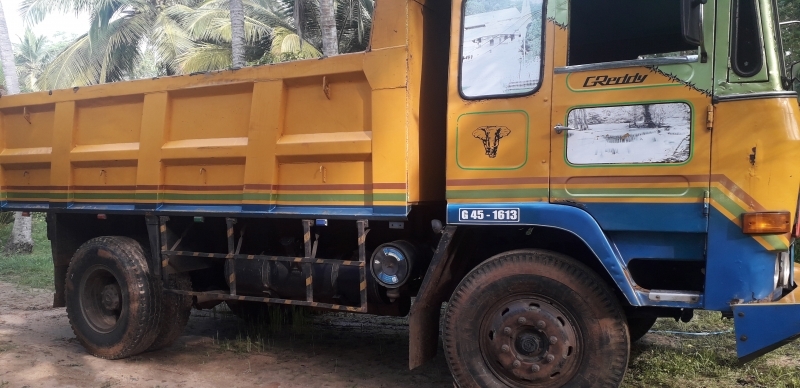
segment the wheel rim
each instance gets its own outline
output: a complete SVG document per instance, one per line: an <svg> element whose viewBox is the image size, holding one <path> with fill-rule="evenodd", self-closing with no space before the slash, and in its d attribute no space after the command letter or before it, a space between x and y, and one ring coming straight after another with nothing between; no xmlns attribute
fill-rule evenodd
<svg viewBox="0 0 800 388"><path fill-rule="evenodd" d="M85 321L96 331L104 334L113 331L122 313L124 306L120 283L109 270L101 266L93 266L86 271L81 279L79 292L81 311Z"/></svg>
<svg viewBox="0 0 800 388"><path fill-rule="evenodd" d="M559 386L573 377L577 371L580 364L580 351L578 329L572 316L563 308L547 297L537 296L515 296L497 304L485 314L481 327L480 348L485 361L494 374L508 385L517 387L548 386Z"/></svg>

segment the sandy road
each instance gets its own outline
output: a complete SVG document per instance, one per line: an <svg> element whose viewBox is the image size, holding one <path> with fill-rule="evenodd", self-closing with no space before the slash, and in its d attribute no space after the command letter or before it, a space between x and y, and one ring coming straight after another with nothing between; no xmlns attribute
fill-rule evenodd
<svg viewBox="0 0 800 388"><path fill-rule="evenodd" d="M252 345L248 353L244 341L235 341L242 333L242 322L228 315L194 311L184 335L170 348L124 360L108 361L89 356L77 341L69 326L65 308L51 309L52 294L46 291L23 289L0 281L0 388L37 387L333 387L412 387L417 388L452 387L452 380L441 352L433 362L414 371L407 370L407 327L401 319L323 315L315 318L302 335L296 336L288 328L261 344Z"/></svg>

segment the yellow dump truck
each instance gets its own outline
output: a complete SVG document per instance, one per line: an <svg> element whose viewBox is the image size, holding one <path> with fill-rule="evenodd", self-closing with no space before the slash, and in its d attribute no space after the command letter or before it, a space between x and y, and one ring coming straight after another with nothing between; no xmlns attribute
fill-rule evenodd
<svg viewBox="0 0 800 388"><path fill-rule="evenodd" d="M46 212L55 268L55 307L66 307L75 334L91 355L120 359L168 345L181 333L191 310L225 302L239 314L268 303L337 311L410 317L410 368L419 366L437 352L441 305L447 301L442 330L444 351L458 387L618 386L625 375L631 343L644 335L659 316L690 320L695 309L715 310L734 320L739 358L750 360L800 335L792 248L798 233L800 114L791 71L785 69L774 0L376 0L369 50L360 53L241 69L1 97L0 102L0 176L3 211Z"/></svg>

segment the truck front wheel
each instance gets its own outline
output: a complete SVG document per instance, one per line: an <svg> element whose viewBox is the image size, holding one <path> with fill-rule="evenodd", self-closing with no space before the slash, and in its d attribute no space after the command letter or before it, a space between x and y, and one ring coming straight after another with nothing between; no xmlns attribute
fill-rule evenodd
<svg viewBox="0 0 800 388"><path fill-rule="evenodd" d="M67 313L74 333L79 341L91 354L101 358L118 359L138 354L146 350L154 341L159 332L159 316L161 309L161 290L158 283L149 273L147 260L142 246L134 240L126 237L100 237L91 240L81 246L72 258L67 275L66 288Z"/></svg>
<svg viewBox="0 0 800 388"><path fill-rule="evenodd" d="M457 287L447 307L444 324L444 349L452 373L461 388L499 386L522 387L615 387L622 383L627 365L630 347L625 315L614 295L602 280L587 267L574 259L548 251L525 250L504 253L487 260L469 273Z"/></svg>

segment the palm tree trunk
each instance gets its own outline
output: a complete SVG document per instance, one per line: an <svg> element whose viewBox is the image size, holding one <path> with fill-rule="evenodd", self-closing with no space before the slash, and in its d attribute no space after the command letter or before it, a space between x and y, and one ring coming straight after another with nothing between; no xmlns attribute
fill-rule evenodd
<svg viewBox="0 0 800 388"><path fill-rule="evenodd" d="M323 50L323 54L327 56L333 56L339 54L337 35L334 5L334 0L320 0L320 25L322 36Z"/></svg>
<svg viewBox="0 0 800 388"><path fill-rule="evenodd" d="M0 2L0 61L2 61L2 65L5 78L5 85L6 89L9 94L20 94L20 86L11 42L2 4ZM33 248L33 242L31 234L31 216L24 217L21 212L16 212L14 224L10 238L5 248L6 252L17 252L30 253Z"/></svg>
<svg viewBox="0 0 800 388"><path fill-rule="evenodd" d="M0 4L0 61L1 59L6 82L5 86L9 94L19 94L20 92L19 80L16 67L10 38L2 4Z"/></svg>
<svg viewBox="0 0 800 388"><path fill-rule="evenodd" d="M245 34L244 19L245 19L242 0L230 0L230 12L232 27L232 62L233 68L241 68L246 65L245 58Z"/></svg>

